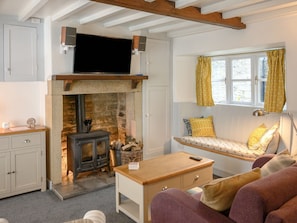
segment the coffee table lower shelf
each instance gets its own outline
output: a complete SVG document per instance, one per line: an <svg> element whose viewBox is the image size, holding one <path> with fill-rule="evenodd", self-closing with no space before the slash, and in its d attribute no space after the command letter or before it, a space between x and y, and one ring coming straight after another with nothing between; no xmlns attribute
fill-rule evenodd
<svg viewBox="0 0 297 223"><path fill-rule="evenodd" d="M127 199L123 201L122 201L120 205L118 207L119 211L123 212L126 215L132 219L136 222L140 221L139 220L139 205L132 201L133 200Z"/></svg>

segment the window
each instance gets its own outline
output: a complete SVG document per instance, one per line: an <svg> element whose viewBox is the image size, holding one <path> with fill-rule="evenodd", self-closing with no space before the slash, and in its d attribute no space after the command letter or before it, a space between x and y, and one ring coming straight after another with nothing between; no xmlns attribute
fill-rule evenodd
<svg viewBox="0 0 297 223"><path fill-rule="evenodd" d="M245 54L225 56L215 57L212 58L212 89L213 99L216 104L234 104L245 105L260 106L264 104L265 86L266 86L268 67L267 62L267 58L266 53L260 52L262 53L249 54Z"/></svg>

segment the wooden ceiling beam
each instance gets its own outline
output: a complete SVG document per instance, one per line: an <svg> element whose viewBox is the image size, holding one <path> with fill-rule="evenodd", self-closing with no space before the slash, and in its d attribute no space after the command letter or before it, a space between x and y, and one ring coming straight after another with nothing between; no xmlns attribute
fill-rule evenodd
<svg viewBox="0 0 297 223"><path fill-rule="evenodd" d="M92 0L92 1L105 4L114 5L127 8L151 13L160 15L173 17L186 20L194 21L196 22L209 24L237 29L245 29L246 25L241 22L241 18L237 17L225 19L223 19L222 14L218 12L207 14L201 14L200 8L192 6L180 9L176 8L174 2L166 0L156 0L152 2L148 2L143 0L128 0L130 1L124 0Z"/></svg>

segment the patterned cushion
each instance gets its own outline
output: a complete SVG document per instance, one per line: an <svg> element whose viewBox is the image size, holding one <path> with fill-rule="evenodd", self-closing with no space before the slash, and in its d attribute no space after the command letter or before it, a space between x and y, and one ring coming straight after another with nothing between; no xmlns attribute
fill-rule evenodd
<svg viewBox="0 0 297 223"><path fill-rule="evenodd" d="M260 150L250 150L247 146L247 144L226 139L217 138L209 137L197 137L185 136L180 139L186 143L195 145L213 150L214 150L230 154L230 155L234 155L245 158L256 158L259 156L264 154L264 151Z"/></svg>
<svg viewBox="0 0 297 223"><path fill-rule="evenodd" d="M291 157L289 153L285 151L286 152L282 152L276 155L269 161L261 167L261 172L262 176L266 176L278 171L286 167L293 165L296 161L295 159Z"/></svg>
<svg viewBox="0 0 297 223"><path fill-rule="evenodd" d="M186 135L191 136L192 136L192 131L190 121L189 119L185 119L184 117L183 121L187 130L188 134Z"/></svg>
<svg viewBox="0 0 297 223"><path fill-rule="evenodd" d="M266 126L263 124L262 124L255 129L253 131L250 135L248 141L248 145L249 149L255 149L254 145L258 143L259 143L259 142L261 138L267 130Z"/></svg>
<svg viewBox="0 0 297 223"><path fill-rule="evenodd" d="M187 134L188 136L192 136L192 130L190 122L190 120L186 118L184 118L183 121L187 130ZM203 116L200 116L200 118L203 118Z"/></svg>
<svg viewBox="0 0 297 223"><path fill-rule="evenodd" d="M279 126L279 123L275 123L277 124L274 124L271 128L267 130L261 138L260 141L253 146L255 150L256 149L261 150L265 152L266 152L267 149L269 144L273 138L275 134L278 130Z"/></svg>
<svg viewBox="0 0 297 223"><path fill-rule="evenodd" d="M192 136L197 137L201 136L214 137L216 136L214 131L213 124L213 118L214 117L210 116L206 118L190 118L190 122L192 130Z"/></svg>

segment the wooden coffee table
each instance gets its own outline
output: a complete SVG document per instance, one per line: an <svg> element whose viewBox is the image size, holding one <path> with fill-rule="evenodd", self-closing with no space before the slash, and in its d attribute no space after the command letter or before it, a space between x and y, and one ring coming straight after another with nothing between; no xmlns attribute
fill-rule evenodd
<svg viewBox="0 0 297 223"><path fill-rule="evenodd" d="M200 161L196 161L188 158L192 155L184 152L179 152L161 156L156 158L142 161L139 164L140 166L138 170L129 170L127 164L113 168L116 174L116 212L120 211L124 213L135 221L141 223L146 222L150 222L150 204L154 195L169 188L178 188L182 190L187 190L194 187L200 186L212 180L213 178L213 165L214 161L206 158L204 158Z"/></svg>

